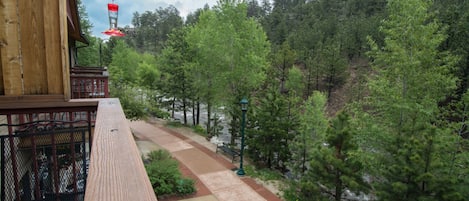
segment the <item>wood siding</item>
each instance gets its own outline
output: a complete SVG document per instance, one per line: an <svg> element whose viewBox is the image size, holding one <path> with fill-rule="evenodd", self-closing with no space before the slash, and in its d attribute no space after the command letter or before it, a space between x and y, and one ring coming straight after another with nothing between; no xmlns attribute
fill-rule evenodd
<svg viewBox="0 0 469 201"><path fill-rule="evenodd" d="M2 71L0 79L0 95L11 96L36 95L63 95L65 98L70 97L69 76L68 40L67 31L67 1L63 0L38 0L30 1L2 0L0 4L0 38L0 67Z"/></svg>

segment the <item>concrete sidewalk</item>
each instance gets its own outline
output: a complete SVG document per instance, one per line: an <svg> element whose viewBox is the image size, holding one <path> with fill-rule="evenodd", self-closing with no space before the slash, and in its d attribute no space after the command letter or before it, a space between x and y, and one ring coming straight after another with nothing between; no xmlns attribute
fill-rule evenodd
<svg viewBox="0 0 469 201"><path fill-rule="evenodd" d="M129 122L136 138L148 140L169 151L181 164L185 168L196 177L197 182L201 182L204 188L208 189L208 193L197 193L201 195L184 201L280 201L280 199L261 185L257 184L254 180L248 177L238 177L233 170L237 167L230 163L232 162L219 154L214 153L216 146L210 143L205 140L203 141L187 137L172 130L159 126L155 126L143 121L135 121Z"/></svg>

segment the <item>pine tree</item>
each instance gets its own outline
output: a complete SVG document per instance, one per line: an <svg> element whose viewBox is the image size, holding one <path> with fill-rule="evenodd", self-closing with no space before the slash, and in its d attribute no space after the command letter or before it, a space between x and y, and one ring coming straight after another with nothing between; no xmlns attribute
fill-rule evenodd
<svg viewBox="0 0 469 201"><path fill-rule="evenodd" d="M395 0L388 2L389 19L385 21L381 29L385 35L384 46L381 50L372 41L372 55L374 59L373 65L378 73L370 82L370 106L367 112L373 115L374 122L380 130L379 136L382 144L375 147L374 151L379 157L380 163L376 186L378 199L386 200L461 200L462 196L454 189L454 176L448 174L442 161L445 153L442 147L445 140L451 133L434 125L437 120L439 111L438 103L444 99L446 95L454 89L456 80L449 73L451 68L455 61L454 57L438 51L438 47L446 37L439 23L432 19L428 9L431 2L424 0Z"/></svg>
<svg viewBox="0 0 469 201"><path fill-rule="evenodd" d="M325 139L325 135L328 125L328 120L326 116L325 106L327 101L327 99L325 95L317 91L315 91L311 97L305 103L302 108L302 113L299 118L300 120L300 125L298 130L298 134L295 136L293 141L290 145L290 149L292 153L290 163L290 168L292 171L294 178L299 178L307 171L311 157L312 148L316 146L315 142L316 143L320 143L321 140Z"/></svg>
<svg viewBox="0 0 469 201"><path fill-rule="evenodd" d="M288 143L292 138L289 132L290 124L291 124L288 111L288 101L286 97L281 95L277 88L271 84L263 93L257 101L258 105L255 109L256 113L251 119L253 125L251 127L254 129L248 129L246 142L249 148L248 152L253 160L269 168L275 168L285 166L280 162L287 162L289 155Z"/></svg>
<svg viewBox="0 0 469 201"><path fill-rule="evenodd" d="M358 157L354 154L358 147L353 140L355 133L351 127L349 122L350 118L346 113L339 113L337 117L333 119L331 125L327 130L327 134L322 138L317 140L311 152L311 160L308 169L305 173L299 180L297 187L299 190L296 199L301 200L325 200L323 201L334 200L339 201L343 199L346 190L354 193L357 195L363 192L367 192L368 186L364 180L362 171L363 166Z"/></svg>

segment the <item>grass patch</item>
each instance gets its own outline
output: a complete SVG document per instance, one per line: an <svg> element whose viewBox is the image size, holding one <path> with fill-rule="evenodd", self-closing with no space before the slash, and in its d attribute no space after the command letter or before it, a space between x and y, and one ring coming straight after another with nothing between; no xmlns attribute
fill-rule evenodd
<svg viewBox="0 0 469 201"><path fill-rule="evenodd" d="M205 129L200 125L197 125L192 127L193 128L193 132L194 132L202 136L207 137L207 133Z"/></svg>
<svg viewBox="0 0 469 201"><path fill-rule="evenodd" d="M252 165L245 165L244 169L249 175L253 177L258 178L264 181L277 180L281 180L283 179L283 175L280 172L273 170L265 168L263 169L257 169Z"/></svg>
<svg viewBox="0 0 469 201"><path fill-rule="evenodd" d="M180 121L176 120L169 120L168 122L167 120L166 126L171 127L178 127L176 128L184 127L184 126Z"/></svg>

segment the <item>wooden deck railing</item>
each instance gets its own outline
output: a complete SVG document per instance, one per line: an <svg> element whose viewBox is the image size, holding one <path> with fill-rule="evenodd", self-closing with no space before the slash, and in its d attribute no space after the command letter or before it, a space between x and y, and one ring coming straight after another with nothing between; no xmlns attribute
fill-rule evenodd
<svg viewBox="0 0 469 201"><path fill-rule="evenodd" d="M98 103L98 108L93 140L93 147L91 151L90 165L85 195L85 201L127 201L131 200L146 201L156 201L157 199L151 185L146 172L138 149L131 132L130 127L118 99L97 99ZM87 101L82 99L77 101Z"/></svg>
<svg viewBox="0 0 469 201"><path fill-rule="evenodd" d="M54 99L49 96L38 96L36 97L4 97L0 98L0 110L6 114L11 111L19 111L35 113L41 112L46 108L56 108L53 110L67 111L71 108L97 108L96 119L90 118L94 123L94 127L92 137L89 168L88 176L86 180L85 201L127 201L131 200L146 201L158 201L149 180L139 151L132 135L129 124L118 99L111 98L103 99L75 99L68 102L60 101L60 95Z"/></svg>

